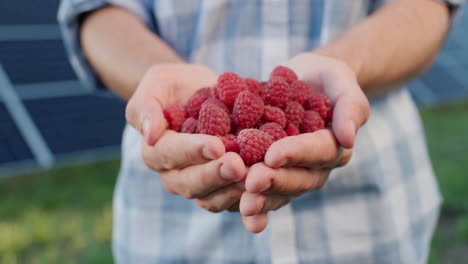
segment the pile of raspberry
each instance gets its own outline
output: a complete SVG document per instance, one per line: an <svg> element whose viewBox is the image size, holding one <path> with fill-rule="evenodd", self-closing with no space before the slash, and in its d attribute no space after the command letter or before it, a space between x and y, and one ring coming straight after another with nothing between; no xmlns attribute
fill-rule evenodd
<svg viewBox="0 0 468 264"><path fill-rule="evenodd" d="M272 143L285 137L298 135L302 133L310 133L323 128L330 124L332 116L332 107L327 97L323 94L315 91L310 84L298 79L297 75L289 68L282 66L278 66L270 73L270 79L266 82L260 82L251 78L243 78L232 72L226 72L220 75L215 86L200 89L189 99L185 105L178 103L173 104L164 109L164 114L170 129L184 133L195 133L211 135L219 137L224 144L227 152L238 152L247 166L263 161L266 152Z"/></svg>

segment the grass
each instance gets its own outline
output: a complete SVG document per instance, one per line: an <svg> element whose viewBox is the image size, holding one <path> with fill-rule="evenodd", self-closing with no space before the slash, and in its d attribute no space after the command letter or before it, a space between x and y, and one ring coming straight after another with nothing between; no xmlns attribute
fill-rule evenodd
<svg viewBox="0 0 468 264"><path fill-rule="evenodd" d="M468 103L423 110L421 112L426 131L426 135L430 154L444 200L443 210L436 234L433 240L431 254L430 263L460 263L460 259L468 259L468 202L468 158Z"/></svg>
<svg viewBox="0 0 468 264"><path fill-rule="evenodd" d="M46 172L23 175L0 182L0 263L6 264L27 263L112 263L110 243L112 220L112 194L119 165L117 161L55 169ZM468 130L468 104L421 110L431 156L445 200L441 220L433 240L430 258L430 263L460 263L460 259L468 259L468 195L468 141L466 137Z"/></svg>
<svg viewBox="0 0 468 264"><path fill-rule="evenodd" d="M51 170L46 172L20 176L4 181L0 185L0 262L5 264L28 263L112 263L112 257L110 249L110 241L112 226L112 193L119 164L115 161L83 166L77 166Z"/></svg>

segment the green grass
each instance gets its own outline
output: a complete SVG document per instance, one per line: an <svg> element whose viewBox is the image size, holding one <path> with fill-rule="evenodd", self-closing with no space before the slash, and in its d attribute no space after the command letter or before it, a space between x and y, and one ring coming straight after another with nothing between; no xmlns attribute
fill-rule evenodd
<svg viewBox="0 0 468 264"><path fill-rule="evenodd" d="M76 166L20 176L0 181L0 264L26 263L112 263L110 244L112 221L112 194L119 165L117 161L81 166ZM468 259L468 199L468 141L466 137L468 130L468 105L457 105L434 109L425 109L421 111L425 127L431 156L445 200L440 224L433 240L430 258L430 263L458 263L462 259Z"/></svg>
<svg viewBox="0 0 468 264"><path fill-rule="evenodd" d="M51 170L46 172L20 176L1 182L0 187L0 264L25 263L112 263L112 257L110 249L110 241L112 226L112 194L118 168L118 162L114 161L85 166L77 166Z"/></svg>
<svg viewBox="0 0 468 264"><path fill-rule="evenodd" d="M432 244L432 248L430 258L430 263L434 264L439 263L460 263L460 259L468 259L468 202L468 159L468 104L460 104L449 106L422 110L421 112L426 131L426 135L430 154L444 200L443 208L441 218Z"/></svg>

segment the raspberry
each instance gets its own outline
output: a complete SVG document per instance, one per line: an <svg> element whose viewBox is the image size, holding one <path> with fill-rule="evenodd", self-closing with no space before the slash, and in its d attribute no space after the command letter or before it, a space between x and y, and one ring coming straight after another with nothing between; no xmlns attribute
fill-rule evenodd
<svg viewBox="0 0 468 264"><path fill-rule="evenodd" d="M181 130L182 133L188 133L193 134L197 132L198 122L195 118L191 117L190 117L186 119L183 124Z"/></svg>
<svg viewBox="0 0 468 264"><path fill-rule="evenodd" d="M201 106L205 101L205 100L209 98L211 94L210 89L210 88L206 87L208 88L203 88L199 90L193 95L190 97L186 105L186 110L188 115L195 118L198 118L199 113Z"/></svg>
<svg viewBox="0 0 468 264"><path fill-rule="evenodd" d="M213 104L219 107L223 110L228 114L230 114L230 112L227 106L221 101L215 98L209 98L202 104Z"/></svg>
<svg viewBox="0 0 468 264"><path fill-rule="evenodd" d="M247 89L247 87L242 78L237 75L237 74L229 72L225 72L219 76L217 84L217 90L219 97L228 107L233 105L238 94L243 91Z"/></svg>
<svg viewBox="0 0 468 264"><path fill-rule="evenodd" d="M303 108L301 104L295 101L291 101L287 106L285 110L285 114L288 121L290 123L296 126L297 127L301 124L302 120L303 119L305 110Z"/></svg>
<svg viewBox="0 0 468 264"><path fill-rule="evenodd" d="M262 90L263 90L267 83L266 81L264 81L260 82L261 91Z"/></svg>
<svg viewBox="0 0 468 264"><path fill-rule="evenodd" d="M175 103L171 105L170 105L163 110L164 115L168 123L169 129L179 132L185 120L186 116L185 110L183 105L179 103Z"/></svg>
<svg viewBox="0 0 468 264"><path fill-rule="evenodd" d="M248 90L255 94L259 95L261 93L262 87L261 87L259 82L256 80L252 78L244 78L244 82L246 85Z"/></svg>
<svg viewBox="0 0 468 264"><path fill-rule="evenodd" d="M288 84L291 84L297 80L298 80L298 78L294 71L287 67L283 66L278 66L271 72L270 77L271 80L274 77L280 77L284 79Z"/></svg>
<svg viewBox="0 0 468 264"><path fill-rule="evenodd" d="M228 114L224 110L217 106L213 104L209 103L204 103L201 108L199 115L198 126L198 132L201 134L216 135L220 135L222 136L226 134L230 131L230 119Z"/></svg>
<svg viewBox="0 0 468 264"><path fill-rule="evenodd" d="M264 111L264 103L261 97L247 90L240 93L237 97L234 105L232 117L234 122L240 127L245 128L250 128L254 126L258 122L262 116Z"/></svg>
<svg viewBox="0 0 468 264"><path fill-rule="evenodd" d="M307 83L303 81L299 80L293 83L290 87L291 91L291 100L299 102L301 105L310 97L311 97L313 92L311 86Z"/></svg>
<svg viewBox="0 0 468 264"><path fill-rule="evenodd" d="M303 133L313 132L320 129L324 128L325 124L324 121L318 113L312 110L307 110L309 111L306 111L302 122L300 126L300 131Z"/></svg>
<svg viewBox="0 0 468 264"><path fill-rule="evenodd" d="M226 152L234 152L239 153L239 146L237 142L237 136L236 136L232 134L228 134L224 136L218 136L222 141L225 147Z"/></svg>
<svg viewBox="0 0 468 264"><path fill-rule="evenodd" d="M283 130L282 126L277 123L271 122L265 124L260 127L260 131L262 131L270 135L273 139L273 141L276 141L283 138L287 136L286 132Z"/></svg>
<svg viewBox="0 0 468 264"><path fill-rule="evenodd" d="M300 132L298 128L292 124L288 124L288 126L287 126L285 131L288 137L289 136L295 136L300 134Z"/></svg>
<svg viewBox="0 0 468 264"><path fill-rule="evenodd" d="M262 117L262 118L263 123L270 122L275 122L279 124L284 128L287 122L287 119L285 114L282 109L272 106L268 105L264 107L264 113Z"/></svg>
<svg viewBox="0 0 468 264"><path fill-rule="evenodd" d="M287 105L290 95L290 90L289 86L286 81L279 77L272 77L265 86L262 92L262 97L266 105L267 104L283 108Z"/></svg>
<svg viewBox="0 0 468 264"><path fill-rule="evenodd" d="M317 93L313 95L305 102L304 107L307 110L313 110L319 113L322 118L326 121L330 121L332 116L332 112L329 100L326 96L320 93Z"/></svg>
<svg viewBox="0 0 468 264"><path fill-rule="evenodd" d="M266 152L273 141L272 137L266 133L256 129L244 129L238 134L237 140L240 150L240 155L246 165L251 165L258 162L262 161Z"/></svg>
<svg viewBox="0 0 468 264"><path fill-rule="evenodd" d="M218 99L219 99L218 90L217 86L215 85L211 87L210 88L210 93L211 97Z"/></svg>

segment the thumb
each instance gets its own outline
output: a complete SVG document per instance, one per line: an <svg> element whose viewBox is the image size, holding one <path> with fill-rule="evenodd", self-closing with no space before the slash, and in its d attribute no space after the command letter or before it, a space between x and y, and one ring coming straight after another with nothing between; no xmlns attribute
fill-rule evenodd
<svg viewBox="0 0 468 264"><path fill-rule="evenodd" d="M127 122L140 132L143 136L146 144L150 145L154 145L159 138L166 129L167 123L163 113L163 110L161 104L157 98L149 96L135 96L130 99L127 105L126 110L126 118Z"/></svg>
<svg viewBox="0 0 468 264"><path fill-rule="evenodd" d="M268 217L267 213L256 214L258 215L248 216L242 216L242 220L245 228L246 228L246 230L252 233L259 233L263 231L267 225L268 221Z"/></svg>
<svg viewBox="0 0 468 264"><path fill-rule="evenodd" d="M171 71L164 70L164 68L153 66L146 72L126 107L126 118L127 122L142 134L146 143L151 146L154 145L166 129L167 123L163 111L165 104L168 100L168 92L172 84Z"/></svg>

